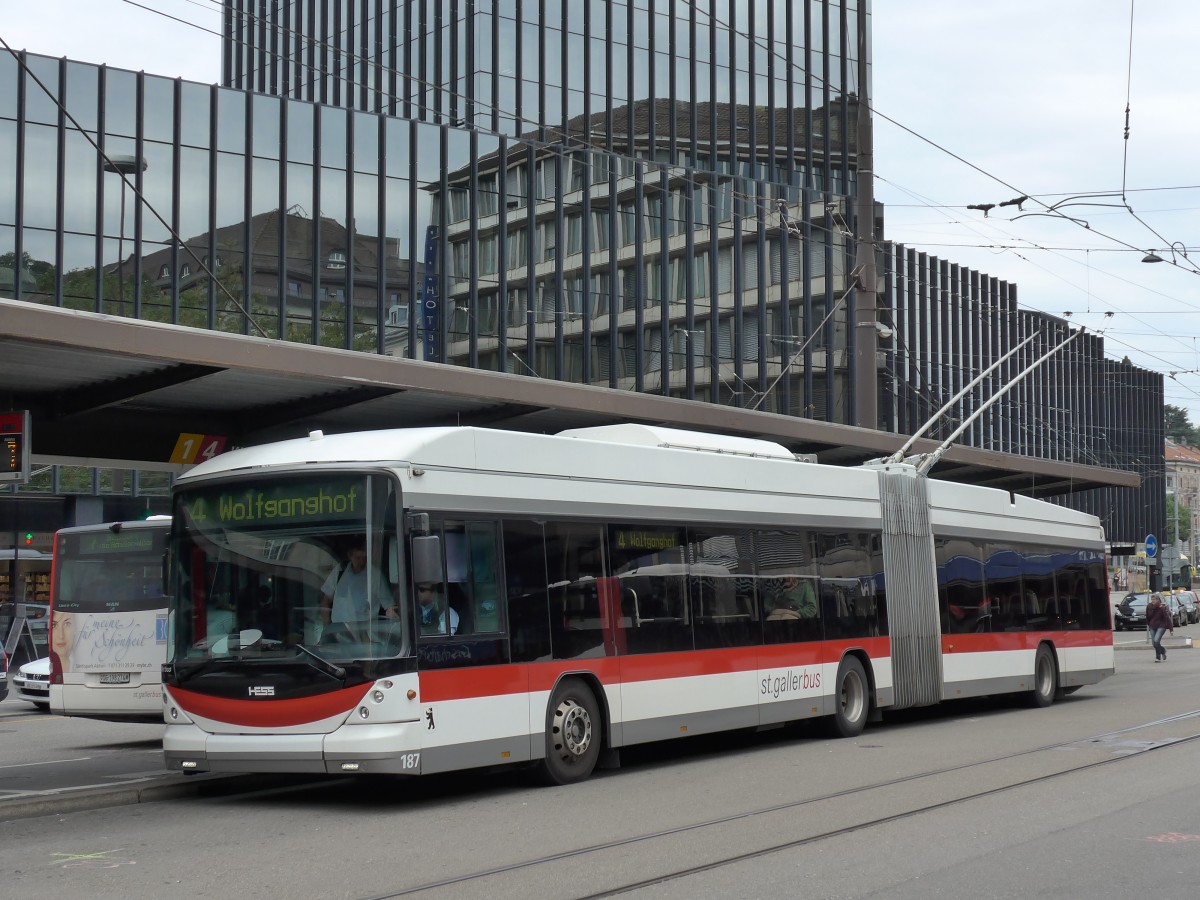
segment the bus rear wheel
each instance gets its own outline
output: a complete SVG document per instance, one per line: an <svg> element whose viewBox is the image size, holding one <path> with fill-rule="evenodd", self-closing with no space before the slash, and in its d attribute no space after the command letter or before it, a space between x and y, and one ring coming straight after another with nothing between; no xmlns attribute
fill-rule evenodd
<svg viewBox="0 0 1200 900"><path fill-rule="evenodd" d="M1045 708L1052 704L1058 691L1058 678L1057 667L1053 653L1047 645L1043 644L1038 647L1035 657L1035 663L1033 679L1033 689L1027 696L1027 701L1030 706L1037 708Z"/></svg>
<svg viewBox="0 0 1200 900"><path fill-rule="evenodd" d="M841 661L836 677L834 697L835 706L832 724L832 729L835 736L846 737L856 737L864 730L868 717L870 704L868 681L861 662L855 657L848 656Z"/></svg>
<svg viewBox="0 0 1200 900"><path fill-rule="evenodd" d="M571 679L562 682L553 692L547 712L546 733L546 753L541 766L541 778L547 785L564 785L582 781L590 776L599 758L601 739L599 707L592 691L582 681Z"/></svg>

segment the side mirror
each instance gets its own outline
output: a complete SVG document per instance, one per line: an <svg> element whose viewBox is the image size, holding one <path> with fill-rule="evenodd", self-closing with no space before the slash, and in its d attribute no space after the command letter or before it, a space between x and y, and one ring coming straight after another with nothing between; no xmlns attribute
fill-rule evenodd
<svg viewBox="0 0 1200 900"><path fill-rule="evenodd" d="M412 559L413 579L414 583L441 583L443 579L441 541L438 535L419 535L412 538Z"/></svg>
<svg viewBox="0 0 1200 900"><path fill-rule="evenodd" d="M162 596L169 596L169 585L171 565L171 554L169 548L163 552L161 568Z"/></svg>

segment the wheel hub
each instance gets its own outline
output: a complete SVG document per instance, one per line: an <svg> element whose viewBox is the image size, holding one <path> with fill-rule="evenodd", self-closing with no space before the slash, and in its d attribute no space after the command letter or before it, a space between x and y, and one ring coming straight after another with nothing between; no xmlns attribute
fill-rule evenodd
<svg viewBox="0 0 1200 900"><path fill-rule="evenodd" d="M570 755L578 757L586 753L592 740L592 725L590 717L586 709L572 700L567 700L560 705L558 713L561 719L560 732L561 743Z"/></svg>
<svg viewBox="0 0 1200 900"><path fill-rule="evenodd" d="M861 714L865 693L862 684L855 678L850 676L845 679L841 687L840 694L841 707L845 716L851 720L856 720Z"/></svg>

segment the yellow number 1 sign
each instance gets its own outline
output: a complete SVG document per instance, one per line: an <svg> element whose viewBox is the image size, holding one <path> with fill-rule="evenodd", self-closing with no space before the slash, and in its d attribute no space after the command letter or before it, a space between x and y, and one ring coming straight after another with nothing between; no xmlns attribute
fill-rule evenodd
<svg viewBox="0 0 1200 900"><path fill-rule="evenodd" d="M223 436L180 433L169 462L181 464L191 464L211 459L222 452L228 438Z"/></svg>

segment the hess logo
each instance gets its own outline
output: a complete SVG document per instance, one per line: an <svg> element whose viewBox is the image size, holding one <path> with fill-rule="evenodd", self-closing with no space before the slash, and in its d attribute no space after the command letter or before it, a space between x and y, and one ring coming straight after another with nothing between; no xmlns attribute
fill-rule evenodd
<svg viewBox="0 0 1200 900"><path fill-rule="evenodd" d="M273 697L275 694L275 688L272 686L249 686L248 691L250 697Z"/></svg>

